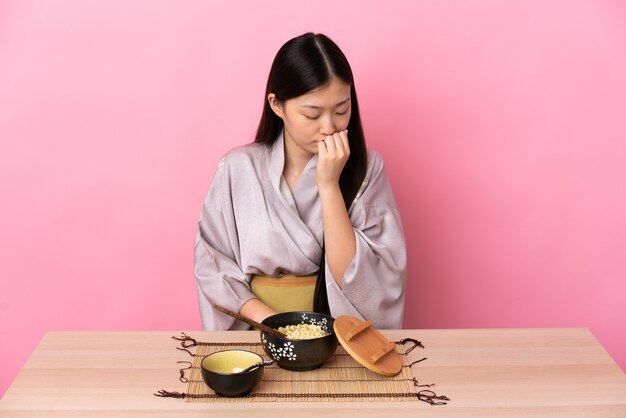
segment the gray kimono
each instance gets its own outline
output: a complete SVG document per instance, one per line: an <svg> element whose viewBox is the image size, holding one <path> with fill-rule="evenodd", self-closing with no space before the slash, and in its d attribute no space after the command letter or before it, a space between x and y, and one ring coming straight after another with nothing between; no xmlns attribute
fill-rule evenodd
<svg viewBox="0 0 626 418"><path fill-rule="evenodd" d="M199 306L204 328L208 330L248 329L248 325L212 309L212 304L216 303L238 313L245 302L254 297L250 289L249 282L252 274L279 276L286 274L309 275L319 271L323 238L321 206L316 183L316 154L307 164L292 195L286 195L282 174L284 166L284 141L282 132L274 145L248 144L230 151L221 159L201 211L195 245L195 274L197 279ZM368 166L364 181L349 211L356 238L356 255L344 273L341 289L337 284L326 263L325 267L327 295L332 316L351 315L361 319L371 319L376 328L401 328L405 297L406 251L402 225L382 159L376 152L368 150Z"/></svg>

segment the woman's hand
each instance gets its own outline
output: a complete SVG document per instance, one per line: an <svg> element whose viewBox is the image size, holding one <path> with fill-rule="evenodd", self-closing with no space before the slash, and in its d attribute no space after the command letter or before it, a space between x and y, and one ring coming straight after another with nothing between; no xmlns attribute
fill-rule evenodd
<svg viewBox="0 0 626 418"><path fill-rule="evenodd" d="M324 141L318 142L317 180L318 189L326 188L330 186L338 186L341 173L347 161L350 153L347 129L327 136Z"/></svg>
<svg viewBox="0 0 626 418"><path fill-rule="evenodd" d="M245 302L242 306L239 313L244 316L249 318L259 323L263 321L264 319L277 313L262 302L258 298L254 298Z"/></svg>

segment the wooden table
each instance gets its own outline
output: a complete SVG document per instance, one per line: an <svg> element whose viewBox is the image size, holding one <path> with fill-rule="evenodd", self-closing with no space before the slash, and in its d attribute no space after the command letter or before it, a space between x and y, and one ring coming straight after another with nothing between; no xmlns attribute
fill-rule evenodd
<svg viewBox="0 0 626 418"><path fill-rule="evenodd" d="M383 331L389 339L413 337L423 342L425 350L413 350L410 356L429 358L412 369L420 382L436 382L435 391L452 399L446 406L431 406L422 402L308 402L304 403L260 402L242 404L208 403L190 403L177 399L154 397L153 393L160 389L183 392L186 386L179 381L179 360L187 360L186 354L176 350L177 342L169 338L181 332L52 332L47 334L0 401L0 417L123 417L276 417L297 415L297 417L428 417L435 416L468 417L626 417L626 376L587 329L491 329L487 330L403 330ZM186 331L199 341L259 341L257 331L219 332Z"/></svg>

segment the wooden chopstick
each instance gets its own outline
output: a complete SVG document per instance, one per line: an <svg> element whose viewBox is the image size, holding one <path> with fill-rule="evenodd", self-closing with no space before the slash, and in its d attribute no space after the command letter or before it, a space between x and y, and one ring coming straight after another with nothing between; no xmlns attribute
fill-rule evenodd
<svg viewBox="0 0 626 418"><path fill-rule="evenodd" d="M252 326L276 337L287 338L287 335L277 330L263 324L257 322L238 313L228 310L228 309L216 304L212 305L215 309L232 317L242 321Z"/></svg>

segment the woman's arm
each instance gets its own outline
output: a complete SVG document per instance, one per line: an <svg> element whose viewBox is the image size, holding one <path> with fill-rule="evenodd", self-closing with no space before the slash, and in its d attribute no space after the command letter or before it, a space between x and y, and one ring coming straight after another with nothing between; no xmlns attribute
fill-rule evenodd
<svg viewBox="0 0 626 418"><path fill-rule="evenodd" d="M343 275L355 256L356 250L356 242L354 230L346 209L344 200L339 185L339 178L350 153L347 134L346 130L327 137L325 141L318 143L317 183L321 202L326 258L329 268L338 286L342 286Z"/></svg>
<svg viewBox="0 0 626 418"><path fill-rule="evenodd" d="M383 160L377 153L368 151L368 170L362 187L354 201L350 216L356 240L356 250L354 258L343 274L340 288L327 261L326 266L327 291L329 304L333 316L350 315L360 318L371 319L378 329L393 329L402 327L407 256L402 223L385 169Z"/></svg>
<svg viewBox="0 0 626 418"><path fill-rule="evenodd" d="M255 321L260 323L266 318L277 313L262 302L258 299L254 298L249 300L243 304L240 310L240 314Z"/></svg>
<svg viewBox="0 0 626 418"><path fill-rule="evenodd" d="M248 281L248 277L242 270L238 255L240 251L238 239L232 232L237 230L236 218L233 211L231 191L228 179L230 167L229 159L225 158L223 163L219 165L206 198L204 202L198 223L198 229L196 238L194 267L198 285L198 300L204 328L210 330L248 329L248 325L214 309L212 304L218 304L230 310L252 318L259 322L274 312L260 302L251 291Z"/></svg>

